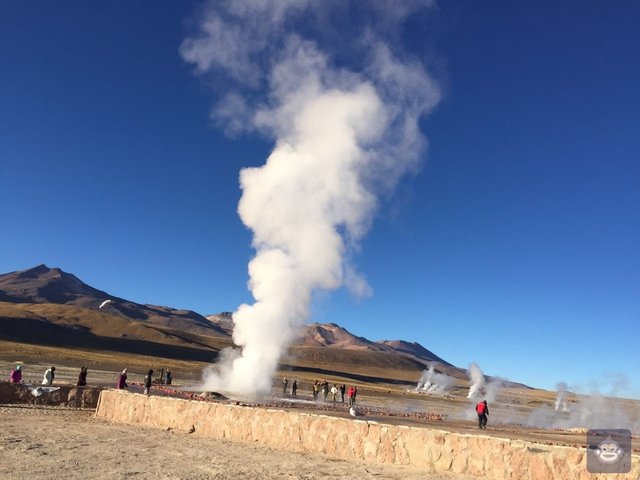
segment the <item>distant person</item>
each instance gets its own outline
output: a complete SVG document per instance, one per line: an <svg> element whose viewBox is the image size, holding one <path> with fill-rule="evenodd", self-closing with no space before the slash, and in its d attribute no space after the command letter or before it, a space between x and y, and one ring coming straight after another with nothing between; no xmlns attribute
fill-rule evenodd
<svg viewBox="0 0 640 480"><path fill-rule="evenodd" d="M51 367L45 371L44 377L42 383L43 386L51 386L53 383L55 376L55 367L51 366L53 367Z"/></svg>
<svg viewBox="0 0 640 480"><path fill-rule="evenodd" d="M22 374L21 369L22 371L22 365L16 365L16 367L10 371L10 382L13 383L20 383L22 380Z"/></svg>
<svg viewBox="0 0 640 480"><path fill-rule="evenodd" d="M332 402L336 402L337 395L338 393L338 389L336 385L334 384L331 388L330 392L332 396Z"/></svg>
<svg viewBox="0 0 640 480"><path fill-rule="evenodd" d="M126 389L128 388L127 381L127 369L125 368L119 376L118 381L116 387L118 389Z"/></svg>
<svg viewBox="0 0 640 480"><path fill-rule="evenodd" d="M297 393L297 380L293 380L292 385L292 396L295 397L296 397Z"/></svg>
<svg viewBox="0 0 640 480"><path fill-rule="evenodd" d="M487 402L488 401L484 400L476 405L476 411L478 415L478 423L480 429L486 429L487 419L488 414L489 416L489 411Z"/></svg>
<svg viewBox="0 0 640 480"><path fill-rule="evenodd" d="M150 395L150 390L152 385L153 371L154 370L150 369L147 374L144 378L144 394L146 395Z"/></svg>
<svg viewBox="0 0 640 480"><path fill-rule="evenodd" d="M172 381L172 375L170 370L168 369L166 373L166 385L171 385Z"/></svg>
<svg viewBox="0 0 640 480"><path fill-rule="evenodd" d="M329 385L327 381L324 381L322 385L323 399L324 402L326 402L328 394L329 394Z"/></svg>
<svg viewBox="0 0 640 480"><path fill-rule="evenodd" d="M354 386L353 388L352 401L352 405L355 405L356 401L356 397L358 392L357 386Z"/></svg>
<svg viewBox="0 0 640 480"><path fill-rule="evenodd" d="M288 380L285 376L282 381L283 391L283 395L286 395L287 391L288 384Z"/></svg>
<svg viewBox="0 0 640 480"><path fill-rule="evenodd" d="M77 386L86 386L87 384L86 380L88 371L86 366L82 366L78 378L77 382Z"/></svg>
<svg viewBox="0 0 640 480"><path fill-rule="evenodd" d="M316 380L312 386L313 398L314 401L317 401L317 397L319 392L319 382Z"/></svg>
<svg viewBox="0 0 640 480"><path fill-rule="evenodd" d="M346 386L343 383L340 387L341 401L341 403L344 403L345 399Z"/></svg>
<svg viewBox="0 0 640 480"><path fill-rule="evenodd" d="M347 390L348 405L351 406L353 405L354 388L353 386L349 386Z"/></svg>

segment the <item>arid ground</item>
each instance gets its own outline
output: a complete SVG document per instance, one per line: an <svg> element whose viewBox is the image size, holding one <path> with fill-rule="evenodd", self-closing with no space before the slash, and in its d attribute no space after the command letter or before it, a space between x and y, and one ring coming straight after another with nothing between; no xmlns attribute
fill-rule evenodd
<svg viewBox="0 0 640 480"><path fill-rule="evenodd" d="M326 456L277 451L259 446L219 441L191 434L105 423L93 417L93 411L25 405L1 405L0 413L0 479L115 478L178 478L182 479L345 478L423 479L470 478L431 475L398 466L378 466L332 459ZM472 403L466 399L464 386L456 386L450 396L442 397L414 393L409 374L361 365L356 373L340 374L341 365L327 365L315 370L281 371L275 379L272 395L253 400L253 402L347 417L348 413L344 405L310 401L310 385L316 377L334 383L358 384L359 392L358 406L368 419L385 423L418 425L457 432L474 433L478 431L473 416ZM16 362L23 363L24 381L38 384L46 367L56 365L56 383L74 384L81 364L89 366L88 385L113 387L121 368L128 368L133 391L139 391L143 373L149 368L171 368L177 388L198 383L205 363L95 350L65 349L0 341L0 375L5 377ZM540 408L552 408L555 392L505 387L492 407L489 427L483 434L561 445L584 446L585 434L583 429L566 430L534 428L501 421L514 415L524 416ZM283 375L299 380L299 402L282 395L278 383ZM629 412L638 412L639 401L627 401ZM637 436L633 441L636 452L640 446ZM162 394L162 387L154 388L154 394Z"/></svg>
<svg viewBox="0 0 640 480"><path fill-rule="evenodd" d="M214 440L185 433L111 424L95 419L91 411L43 407L21 406L0 406L0 478L5 479L143 479L214 479L218 480L255 479L318 479L322 478L434 480L455 479L465 480L472 477L431 475L403 467L371 465L334 459L314 454L303 454L271 450L265 447Z"/></svg>

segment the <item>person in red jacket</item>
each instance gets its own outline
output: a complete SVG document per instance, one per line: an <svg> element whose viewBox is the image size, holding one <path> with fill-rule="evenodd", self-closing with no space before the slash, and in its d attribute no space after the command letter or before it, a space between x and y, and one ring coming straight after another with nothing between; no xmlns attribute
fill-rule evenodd
<svg viewBox="0 0 640 480"><path fill-rule="evenodd" d="M487 402L488 401L484 400L476 405L476 411L478 415L478 421L480 429L486 429L487 419L488 414L489 416L489 411Z"/></svg>
<svg viewBox="0 0 640 480"><path fill-rule="evenodd" d="M349 386L347 391L348 405L351 406L353 405L354 388L353 386Z"/></svg>

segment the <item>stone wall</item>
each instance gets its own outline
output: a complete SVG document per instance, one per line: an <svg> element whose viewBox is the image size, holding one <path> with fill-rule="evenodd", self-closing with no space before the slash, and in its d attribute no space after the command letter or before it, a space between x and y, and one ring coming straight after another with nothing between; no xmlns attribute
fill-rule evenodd
<svg viewBox="0 0 640 480"><path fill-rule="evenodd" d="M61 387L57 390L50 393L45 393L37 397L33 395L28 387L23 384L16 384L4 381L0 381L0 404L29 404L55 406L64 406L80 408L96 408L98 402L100 391L103 389L99 387L80 387L69 385L55 385Z"/></svg>
<svg viewBox="0 0 640 480"><path fill-rule="evenodd" d="M388 425L362 420L288 411L134 394L116 390L104 390L101 394L96 413L97 417L120 423L158 427L186 432L190 431L213 438L244 442L256 442L272 448L292 451L322 453L334 457L365 462L406 465L421 469L426 473L464 473L482 478L530 480L557 480L639 479L640 475L640 458L634 454L631 475L594 475L586 471L586 449L545 445L478 434L461 434L426 428Z"/></svg>

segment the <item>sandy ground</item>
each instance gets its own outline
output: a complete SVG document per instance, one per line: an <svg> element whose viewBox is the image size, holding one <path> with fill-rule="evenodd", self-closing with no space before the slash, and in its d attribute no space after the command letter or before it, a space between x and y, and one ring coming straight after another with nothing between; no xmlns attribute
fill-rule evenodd
<svg viewBox="0 0 640 480"><path fill-rule="evenodd" d="M320 455L278 451L255 445L221 441L184 433L112 424L94 418L93 412L59 408L3 405L0 410L0 479L187 479L194 480L203 479L318 479L322 478L440 480L470 480L469 476L456 476L430 475L400 466L380 466L334 459Z"/></svg>

